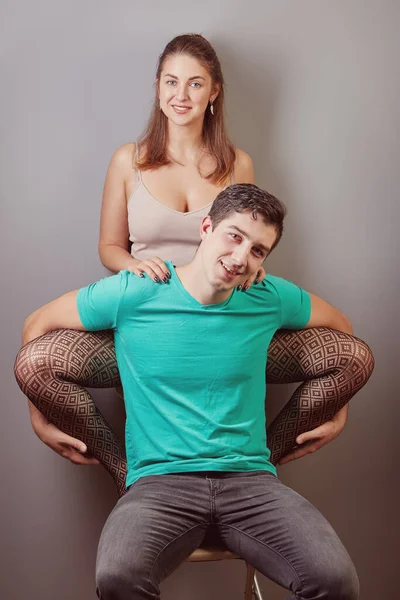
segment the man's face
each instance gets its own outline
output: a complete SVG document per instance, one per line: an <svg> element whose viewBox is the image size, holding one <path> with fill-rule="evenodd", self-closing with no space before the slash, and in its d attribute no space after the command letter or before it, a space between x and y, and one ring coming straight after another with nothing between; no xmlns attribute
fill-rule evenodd
<svg viewBox="0 0 400 600"><path fill-rule="evenodd" d="M242 284L253 275L255 275L268 254L277 237L276 227L266 224L259 215L255 221L249 210L242 213L234 212L216 226L213 231L211 219L207 216L203 221L201 229L202 247L202 255L204 272L208 281L217 292L227 292Z"/></svg>

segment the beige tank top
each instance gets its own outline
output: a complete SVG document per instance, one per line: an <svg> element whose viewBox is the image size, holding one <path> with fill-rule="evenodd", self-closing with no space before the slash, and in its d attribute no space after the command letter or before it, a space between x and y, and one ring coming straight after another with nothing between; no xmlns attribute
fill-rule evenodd
<svg viewBox="0 0 400 600"><path fill-rule="evenodd" d="M185 264L191 261L200 242L200 225L203 217L207 215L211 207L212 202L199 209L185 213L172 209L156 199L152 195L143 183L141 173L137 169L137 186L129 197L127 206L129 231L129 238L132 243L131 253L137 260L143 260L156 256L164 260L170 260L176 267Z"/></svg>

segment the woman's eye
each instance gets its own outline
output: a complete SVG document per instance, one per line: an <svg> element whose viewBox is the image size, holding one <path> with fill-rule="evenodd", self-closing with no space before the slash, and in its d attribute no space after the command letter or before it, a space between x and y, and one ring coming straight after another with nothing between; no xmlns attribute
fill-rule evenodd
<svg viewBox="0 0 400 600"><path fill-rule="evenodd" d="M239 236L238 235L234 233L230 233L229 235L234 239L237 240L235 239L239 239Z"/></svg>
<svg viewBox="0 0 400 600"><path fill-rule="evenodd" d="M167 83L167 85L175 85L176 83L177 82L173 80L169 80L165 83Z"/></svg>
<svg viewBox="0 0 400 600"><path fill-rule="evenodd" d="M193 82L192 81L191 86L197 89L201 87L201 84L197 82Z"/></svg>

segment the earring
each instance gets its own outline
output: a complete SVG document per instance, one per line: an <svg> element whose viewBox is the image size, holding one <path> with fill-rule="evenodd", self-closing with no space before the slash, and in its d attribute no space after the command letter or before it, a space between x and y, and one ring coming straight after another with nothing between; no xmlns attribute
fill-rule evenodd
<svg viewBox="0 0 400 600"><path fill-rule="evenodd" d="M214 114L214 110L213 101L211 101L210 104L210 111L213 116Z"/></svg>

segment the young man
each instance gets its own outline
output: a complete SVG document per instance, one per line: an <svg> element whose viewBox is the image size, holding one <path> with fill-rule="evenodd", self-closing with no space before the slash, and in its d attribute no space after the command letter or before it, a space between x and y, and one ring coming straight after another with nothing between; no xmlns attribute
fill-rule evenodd
<svg viewBox="0 0 400 600"><path fill-rule="evenodd" d="M265 422L265 368L268 345L276 329L324 326L351 332L347 317L323 300L280 278L270 276L244 293L236 289L256 271L281 238L285 209L277 199L253 185L239 184L222 191L201 226L201 243L192 263L175 269L170 263L171 280L161 287L148 278L141 279L127 271L67 294L36 311L27 320L24 333L34 330L37 335L59 328L97 330L114 329L116 350L126 405L126 446L128 462L127 493L117 504L104 527L98 551L97 584L99 598L106 600L154 600L159 598L159 585L201 542L210 525L217 529L224 543L265 575L293 592L293 599L355 600L358 596L357 576L348 555L330 525L312 505L278 480L266 443Z"/></svg>

